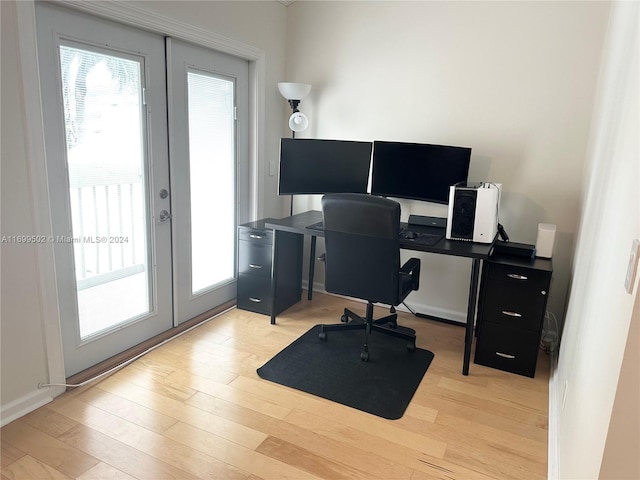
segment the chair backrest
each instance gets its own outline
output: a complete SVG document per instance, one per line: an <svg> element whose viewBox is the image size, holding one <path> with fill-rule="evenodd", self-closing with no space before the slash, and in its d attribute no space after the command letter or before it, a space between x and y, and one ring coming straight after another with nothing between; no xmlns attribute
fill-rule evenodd
<svg viewBox="0 0 640 480"><path fill-rule="evenodd" d="M398 202L383 198L364 194L343 193L345 194L327 194L322 198L322 202L325 242L325 287L328 292L354 297L370 301L396 305L399 303L399 286L400 252L399 248L400 206Z"/></svg>

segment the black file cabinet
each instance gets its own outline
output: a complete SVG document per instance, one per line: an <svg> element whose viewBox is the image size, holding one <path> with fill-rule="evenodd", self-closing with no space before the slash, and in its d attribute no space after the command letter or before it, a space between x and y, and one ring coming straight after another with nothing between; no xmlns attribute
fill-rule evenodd
<svg viewBox="0 0 640 480"><path fill-rule="evenodd" d="M274 239L275 232L264 227L266 219L248 223L238 226L238 269L237 292L237 308L267 315L271 315L274 308L272 299L275 298L275 316L300 300L302 292L302 268L303 236L286 232L277 232L278 240L276 250ZM275 262L279 266L278 286L273 283L273 266Z"/></svg>
<svg viewBox="0 0 640 480"><path fill-rule="evenodd" d="M552 272L552 260L542 259L529 260L525 258L504 256L494 256L484 262L478 308L478 333L475 352L475 363L534 378L540 340L549 292Z"/></svg>

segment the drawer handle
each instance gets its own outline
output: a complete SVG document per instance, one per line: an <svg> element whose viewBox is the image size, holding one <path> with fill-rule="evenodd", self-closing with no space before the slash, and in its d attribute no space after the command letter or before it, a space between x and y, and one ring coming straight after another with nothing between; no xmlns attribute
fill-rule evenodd
<svg viewBox="0 0 640 480"><path fill-rule="evenodd" d="M503 310L501 313L508 316L520 318L522 317L522 314L515 312L511 311L507 311Z"/></svg>
<svg viewBox="0 0 640 480"><path fill-rule="evenodd" d="M254 264L249 264L250 269L251 268L257 269L261 269L264 268L260 265Z"/></svg>
<svg viewBox="0 0 640 480"><path fill-rule="evenodd" d="M506 275L508 276L508 277L513 279L520 280L528 280L528 277L523 275L512 273Z"/></svg>
<svg viewBox="0 0 640 480"><path fill-rule="evenodd" d="M260 239L265 238L261 235L255 234L249 234L250 238L256 239Z"/></svg>
<svg viewBox="0 0 640 480"><path fill-rule="evenodd" d="M499 356L506 359L515 359L516 357L515 355L507 354L499 352L495 352L497 356Z"/></svg>
<svg viewBox="0 0 640 480"><path fill-rule="evenodd" d="M253 297L249 297L249 300L255 303L261 303L262 300L258 298Z"/></svg>

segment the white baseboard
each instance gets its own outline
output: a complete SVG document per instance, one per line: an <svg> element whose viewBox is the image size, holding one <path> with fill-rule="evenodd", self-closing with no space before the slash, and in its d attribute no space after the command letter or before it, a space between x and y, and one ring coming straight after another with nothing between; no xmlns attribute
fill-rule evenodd
<svg viewBox="0 0 640 480"><path fill-rule="evenodd" d="M557 352L552 352L550 358L549 400L548 427L548 480L559 480L559 407L560 405L559 398L560 391L559 391L557 367L558 360L558 356Z"/></svg>
<svg viewBox="0 0 640 480"><path fill-rule="evenodd" d="M414 312L446 320L464 325L466 324L466 313L444 309L425 304L409 302L409 306ZM409 310L402 304L397 307L397 310L408 312Z"/></svg>
<svg viewBox="0 0 640 480"><path fill-rule="evenodd" d="M26 395L0 407L0 428L52 401L56 395L56 390L52 388L43 388L31 392Z"/></svg>
<svg viewBox="0 0 640 480"><path fill-rule="evenodd" d="M434 317L445 319L462 325L466 325L466 312L461 312L444 309L431 306L430 305L408 302L411 309L415 312ZM313 287L313 291L315 292L332 295L324 290L324 284L314 282ZM409 310L402 304L396 307L397 310L405 312L409 312ZM303 288L308 288L308 282L303 280ZM352 300L359 301L358 299L348 297Z"/></svg>

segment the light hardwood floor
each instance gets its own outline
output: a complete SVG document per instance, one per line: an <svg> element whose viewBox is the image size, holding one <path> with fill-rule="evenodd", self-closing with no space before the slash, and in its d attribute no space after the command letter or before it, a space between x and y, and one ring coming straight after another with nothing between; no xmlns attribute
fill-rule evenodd
<svg viewBox="0 0 640 480"><path fill-rule="evenodd" d="M464 328L416 318L400 311L399 323L417 329L418 346L435 352L435 357L402 419L387 420L259 379L255 370L316 323L336 323L345 305L363 312L364 305L316 293L312 302L304 300L279 317L277 326L270 325L268 317L234 309L161 347L100 382L68 392L42 408L2 428L2 479L60 478L101 479L180 479L213 478L228 480L291 479L534 479L547 477L548 358L541 353L536 378L532 379L472 364L467 377L461 375ZM377 317L386 311L376 307Z"/></svg>

